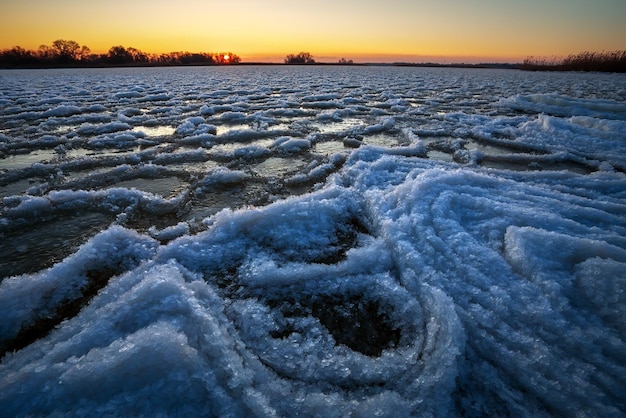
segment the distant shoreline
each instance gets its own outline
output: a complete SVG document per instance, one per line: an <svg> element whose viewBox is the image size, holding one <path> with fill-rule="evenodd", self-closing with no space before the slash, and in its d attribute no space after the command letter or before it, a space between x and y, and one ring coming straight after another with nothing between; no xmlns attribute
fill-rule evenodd
<svg viewBox="0 0 626 418"><path fill-rule="evenodd" d="M463 63L453 64L425 63L406 63L402 62L384 63L343 63L317 62L313 64L289 64L274 62L241 62L236 64L161 64L143 63L121 64L117 65L111 64L91 64L39 65L28 65L0 66L0 69L6 70L17 69L61 69L116 68L156 68L179 67L222 67L245 66L293 66L316 67L324 66L359 67L369 66L370 67L424 67L435 68L439 67L444 68L472 68L511 69L520 69L522 64L506 63L490 63L468 64Z"/></svg>
<svg viewBox="0 0 626 418"><path fill-rule="evenodd" d="M275 62L240 62L238 63L226 64L206 63L208 64L196 63L185 64L143 63L113 64L83 64L79 63L50 65L0 65L0 70L79 69L137 68L157 68L180 67L221 67L254 66L278 66L321 67L325 66L340 67L403 67L426 68L455 68L478 69L502 69L519 70L533 72L578 72L601 73L624 73L624 70L615 71L596 69L584 69L568 68L558 65L529 65L525 63L479 63L475 64L463 63L452 63L448 64L438 63L408 63L402 62L380 63L352 63L318 62L310 64L290 64Z"/></svg>
<svg viewBox="0 0 626 418"><path fill-rule="evenodd" d="M265 66L285 65L336 66L386 66L409 67L446 68L511 69L533 71L572 72L593 72L622 73L626 72L626 50L591 52L587 51L561 58L553 57L549 59L538 57L528 57L522 63L508 62L477 62L473 63L459 62L408 62L402 61L380 62L355 62L351 59L342 58L333 62L317 62L309 51L286 55L283 62L243 62L238 55L229 51L216 53L179 51L159 54L147 53L132 47L112 46L107 53L92 53L89 47L80 44L72 40L56 39L51 46L41 45L37 51L27 50L18 46L0 51L0 69L42 69L65 68L129 68L166 67L254 65Z"/></svg>

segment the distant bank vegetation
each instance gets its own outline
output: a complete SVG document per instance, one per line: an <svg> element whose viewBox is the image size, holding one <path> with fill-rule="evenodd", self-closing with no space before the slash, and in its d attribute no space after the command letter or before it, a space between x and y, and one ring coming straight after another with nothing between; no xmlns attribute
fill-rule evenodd
<svg viewBox="0 0 626 418"><path fill-rule="evenodd" d="M301 52L297 54L289 54L285 57L284 62L285 64L294 65L311 64L315 64L316 62L312 55L307 52Z"/></svg>
<svg viewBox="0 0 626 418"><path fill-rule="evenodd" d="M324 62L318 63L310 53L306 52L301 52L297 54L288 54L284 59L284 63L288 65L309 65L313 64L332 65L336 64L343 65L356 65L351 59L340 58L337 62Z"/></svg>
<svg viewBox="0 0 626 418"><path fill-rule="evenodd" d="M563 59L551 59L529 57L521 64L520 69L534 71L576 71L599 72L626 72L626 50L617 50L619 51L599 52L584 52L569 56Z"/></svg>
<svg viewBox="0 0 626 418"><path fill-rule="evenodd" d="M203 52L174 52L159 54L146 53L133 47L113 46L106 53L96 54L91 52L90 48L71 40L58 39L50 45L42 45L36 50L27 50L19 46L0 51L0 68L36 68L146 66L222 65L237 64L241 63L241 58L232 52L209 53ZM533 71L576 71L599 72L626 72L626 49L606 52L584 52L563 58L544 58L528 57L520 64L440 64L432 63L424 64L394 63L394 65L411 66L457 66L483 68L512 68ZM301 52L297 54L288 54L284 59L284 63L289 65L318 64L309 52ZM354 61L343 58L336 63L346 65L352 65Z"/></svg>
<svg viewBox="0 0 626 418"><path fill-rule="evenodd" d="M93 54L89 47L79 45L76 41L59 39L55 41L50 45L41 45L37 51L27 50L18 46L5 50L0 51L0 68L37 68L60 67L141 66L206 65L217 65L236 64L240 62L240 57L231 52L211 53L174 52L162 54L152 54L143 52L133 47L112 46L106 54Z"/></svg>

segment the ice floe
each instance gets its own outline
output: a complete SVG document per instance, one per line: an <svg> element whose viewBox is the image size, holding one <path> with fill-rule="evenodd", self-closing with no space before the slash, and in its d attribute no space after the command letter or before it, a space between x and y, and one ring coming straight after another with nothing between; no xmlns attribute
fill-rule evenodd
<svg viewBox="0 0 626 418"><path fill-rule="evenodd" d="M8 416L112 415L117 416L619 416L626 414L626 329L623 324L626 288L626 78L620 75L527 73L498 70L373 67L241 67L225 68L163 68L21 71L1 72L0 93L0 257L0 409Z"/></svg>

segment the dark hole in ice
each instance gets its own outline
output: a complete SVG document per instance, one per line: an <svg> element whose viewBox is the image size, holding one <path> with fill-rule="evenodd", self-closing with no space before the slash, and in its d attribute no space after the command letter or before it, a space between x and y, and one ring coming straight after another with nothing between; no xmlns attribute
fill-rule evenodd
<svg viewBox="0 0 626 418"><path fill-rule="evenodd" d="M397 347L401 337L401 331L393 325L389 317L384 313L383 306L376 301L365 299L357 295L348 296L332 295L315 295L299 302L289 301L283 301L279 303L270 303L282 311L285 317L291 317L311 315L317 318L333 337L337 344L345 345L352 350L371 357L379 357L385 349ZM297 330L287 327L272 333L272 338L284 338Z"/></svg>
<svg viewBox="0 0 626 418"><path fill-rule="evenodd" d="M113 219L110 215L95 212L91 213L58 214L57 218L50 221L33 218L27 224L15 223L20 227L15 227L11 230L4 230L0 227L0 237L4 238L0 241L0 281L4 278L38 271L51 266L72 253L84 242L108 225Z"/></svg>
<svg viewBox="0 0 626 418"><path fill-rule="evenodd" d="M382 312L378 303L354 296L345 301L337 297L323 299L314 301L312 305L312 313L329 331L337 343L345 345L351 349L371 357L379 357L384 349L396 347L400 339L400 331L393 327L388 317Z"/></svg>

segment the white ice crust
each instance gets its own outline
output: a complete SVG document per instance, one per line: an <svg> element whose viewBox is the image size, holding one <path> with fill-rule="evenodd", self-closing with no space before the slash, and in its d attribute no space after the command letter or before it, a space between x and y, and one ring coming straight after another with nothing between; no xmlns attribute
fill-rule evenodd
<svg viewBox="0 0 626 418"><path fill-rule="evenodd" d="M64 260L40 272L4 278L0 284L0 344L8 344L35 322L56 315L65 304L82 298L89 283L104 274L108 281L76 315L62 322L43 337L3 357L0 366L0 411L7 416L459 416L623 416L626 412L626 175L626 108L623 100L583 98L541 93L513 94L497 102L509 115L470 114L468 108L484 105L471 99L420 127L405 127L406 119L420 118L420 108L451 100L443 95L417 103L391 93L377 97L376 114L365 123L347 126L342 133L360 148L311 163L286 181L290 184L320 183L312 191L257 208L225 209L203 220L207 229L196 234L187 221L147 229L145 234L119 225L107 227ZM135 166L132 160L145 158L138 150L129 157L111 156L106 175L156 177L169 173L164 167L190 160L205 162L207 154L246 161L309 152L321 138L301 132L297 123L264 145L245 143L263 136L263 123L274 123L273 118L313 116L346 110L334 124L367 106L368 90L355 88L348 93L311 91L298 97L284 97L277 108L250 112L251 102L266 100L273 90L260 87L254 92L215 89L200 96L206 103L180 117L177 95L139 85L114 92L113 99L125 102L117 121L81 122L77 135L91 135L90 144L132 141L144 135L116 136L146 115L139 107L147 103L174 120L175 132L195 146L181 154L155 153L158 163ZM95 208L112 213L170 213L183 207L186 193L167 197L122 187L51 191L4 197L3 223L23 225L38 216ZM472 138L519 147L506 157L466 148L453 138L446 144L464 164L427 159L424 139L449 137ZM21 120L81 117L101 110L63 101L29 108L9 100L3 110ZM242 186L256 177L248 171L220 166L198 174L195 193L208 195L228 186ZM541 152L547 165L572 160L597 169L587 175L565 170L517 171L479 166L482 160L525 164ZM256 124L229 134L243 146L220 152L210 149L222 141L213 124ZM374 135L392 133L400 140L394 148L366 142ZM382 337L378 353L367 352L368 332ZM18 173L36 172L45 168L34 165ZM80 139L64 136L63 144ZM517 112L535 112L534 118Z"/></svg>

